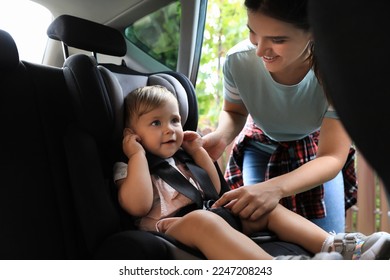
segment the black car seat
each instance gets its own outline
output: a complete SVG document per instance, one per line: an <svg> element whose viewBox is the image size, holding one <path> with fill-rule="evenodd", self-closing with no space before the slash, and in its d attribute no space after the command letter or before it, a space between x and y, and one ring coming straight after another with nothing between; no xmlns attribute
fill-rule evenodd
<svg viewBox="0 0 390 280"><path fill-rule="evenodd" d="M119 208L116 198L116 190L112 178L112 166L116 161L124 160L122 151L123 107L124 97L133 90L141 86L157 84L166 86L170 90L175 93L179 101L184 129L196 131L198 119L197 102L194 87L184 75L173 71L154 73L141 73L131 69L124 65L106 64L99 64L96 60L96 55L75 54L68 57L64 64L64 73L72 98L78 121L70 134L76 142L69 146L69 153L74 157L69 164L74 170L72 185L77 193L78 212L84 215L82 224L88 232L87 236L99 235L103 232L95 225L89 225L97 205L91 199L91 194L97 191L94 183L95 177L100 177L99 181L106 185L106 189L102 186L99 197L116 209L120 219L122 229L112 236L97 252L97 256L105 258L119 257L131 258L137 256L125 251L121 246L122 242L133 242L127 234L149 234L164 242L166 253L165 258L204 258L199 252L191 250L163 234L137 231L132 225L130 217ZM61 41L65 49L70 46L96 53L123 57L126 53L126 44L123 37L119 31L90 21L67 15L62 15L54 20L48 29L48 36L53 39ZM275 240L271 236L257 236L257 240L264 249L275 255L284 254L308 254L298 246ZM94 168L99 174L89 174L87 166L91 164L100 165ZM121 253L112 250L112 246L120 248ZM84 155L88 149L93 150L90 155ZM91 37L87 34L100 34ZM85 177L80 182L79 177ZM84 143L79 143L81 138ZM89 162L93 156L93 162Z"/></svg>
<svg viewBox="0 0 390 280"><path fill-rule="evenodd" d="M112 178L112 167L115 161L122 160L123 155L121 145L123 124L122 120L123 100L122 87L126 86L129 91L143 85L155 83L160 84L166 81L165 86L175 92L175 88L182 92L178 97L182 102L181 111L183 115L188 114L188 107L186 93L180 82L169 75L163 73L149 76L138 74L133 75L133 80L128 76L119 83L118 78L113 76L111 72L104 67L97 64L95 57L82 54L75 54L66 59L63 70L72 102L76 120L74 124L69 126L65 139L71 183L76 206L84 238L89 254L97 258L110 259L181 259L204 258L201 254L190 249L165 236L154 233L142 232L135 230L130 217L121 210L117 203L116 190ZM113 44L102 53L117 55L126 49L120 44L116 44L118 38L109 27L97 30L99 35L110 39ZM67 37L67 33L62 33L64 30L54 22L47 31L50 37L58 33L72 41L75 36ZM72 22L65 31L75 28L81 29ZM92 29L88 26L84 31L93 33ZM119 43L124 43L121 34ZM86 43L80 43L87 49Z"/></svg>
<svg viewBox="0 0 390 280"><path fill-rule="evenodd" d="M112 168L115 161L122 160L121 143L121 137L122 133L118 125L122 123L122 118L119 118L106 87L107 83L104 79L101 71L106 71L98 66L92 57L81 54L69 57L65 62L63 69L70 93L77 121L69 129L65 140L69 167L71 176L71 182L77 210L87 246L91 254L95 255L96 250L106 237L110 237L96 255L99 258L154 259L173 258L168 249L172 242L162 243L167 240L151 234L134 230L130 217L123 213L117 203L116 190L112 177ZM178 249L174 254L186 254ZM122 246L126 243L132 246ZM188 254L185 258L192 258ZM113 246L119 249L113 250Z"/></svg>
<svg viewBox="0 0 390 280"><path fill-rule="evenodd" d="M71 117L68 107L69 100L64 79L61 68L51 67L20 61L16 44L10 34L4 30L0 30L0 125L1 129L0 148L0 259L75 259L80 257L82 251L78 245L79 238L78 226L75 222L76 213L71 195L65 155L61 139L62 135L62 129Z"/></svg>
<svg viewBox="0 0 390 280"><path fill-rule="evenodd" d="M388 143L385 139L389 132L389 126L387 122L390 116L389 103L389 93L387 81L389 71L388 64L390 60L388 53L390 42L385 35L388 31L388 3L384 1L375 1L366 6L366 1L355 1L351 0L339 2L335 11L331 11L337 0L325 1L313 1L308 1L309 20L316 38L316 54L324 83L345 128L359 151L378 174L383 182L386 190L388 202L390 203L390 165L387 156ZM375 38L375 40L365 40L361 41L361 38ZM372 50L374 50L375 56L381 59L373 59Z"/></svg>

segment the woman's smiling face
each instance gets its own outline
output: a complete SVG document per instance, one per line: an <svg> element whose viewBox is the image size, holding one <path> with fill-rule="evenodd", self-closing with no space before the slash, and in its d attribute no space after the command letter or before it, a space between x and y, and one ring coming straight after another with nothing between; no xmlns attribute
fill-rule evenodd
<svg viewBox="0 0 390 280"><path fill-rule="evenodd" d="M302 64L306 62L310 52L308 45L312 39L312 34L296 27L293 25L265 15L259 12L248 11L248 19L247 23L250 33L249 37L251 42L256 46L256 52L257 56L261 57L266 68L272 73L280 73L297 68L302 67Z"/></svg>

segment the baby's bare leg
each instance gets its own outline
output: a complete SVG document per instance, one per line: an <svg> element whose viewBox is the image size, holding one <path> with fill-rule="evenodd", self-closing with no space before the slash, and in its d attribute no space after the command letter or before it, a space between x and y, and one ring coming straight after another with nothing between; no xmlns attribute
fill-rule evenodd
<svg viewBox="0 0 390 280"><path fill-rule="evenodd" d="M205 255L207 259L266 259L272 259L272 257L262 249L248 237L242 233L232 228L227 222L217 215L209 211L197 210L186 215L173 224L165 233L169 235L188 246L199 250Z"/></svg>
<svg viewBox="0 0 390 280"><path fill-rule="evenodd" d="M269 230L275 233L280 240L297 244L303 247L313 253L317 253L321 251L322 245L325 240L330 234L307 219L293 212L278 204L276 208L268 214L255 221L245 220L242 221L244 234L245 233L249 235L254 232L264 230Z"/></svg>

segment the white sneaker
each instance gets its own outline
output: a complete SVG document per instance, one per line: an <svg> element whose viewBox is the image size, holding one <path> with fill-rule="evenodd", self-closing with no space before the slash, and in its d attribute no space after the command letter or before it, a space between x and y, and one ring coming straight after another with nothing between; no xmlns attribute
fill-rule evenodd
<svg viewBox="0 0 390 280"><path fill-rule="evenodd" d="M318 253L312 257L305 255L284 255L275 257L274 260L343 260L343 256L340 254L336 252L320 252L322 253Z"/></svg>
<svg viewBox="0 0 390 280"><path fill-rule="evenodd" d="M340 233L334 236L334 243L333 241L334 250L339 253L343 256L345 260L390 260L390 234L385 232L376 232L371 235L367 236L361 233Z"/></svg>

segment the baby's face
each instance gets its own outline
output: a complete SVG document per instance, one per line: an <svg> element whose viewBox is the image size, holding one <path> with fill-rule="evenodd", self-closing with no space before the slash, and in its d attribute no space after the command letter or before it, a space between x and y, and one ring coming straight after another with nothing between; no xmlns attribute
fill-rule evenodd
<svg viewBox="0 0 390 280"><path fill-rule="evenodd" d="M177 103L173 100L139 117L132 126L134 133L138 135L141 139L140 143L143 145L144 149L153 154L162 158L166 158L170 157L181 147L183 140L183 129L181 123L181 119Z"/></svg>

